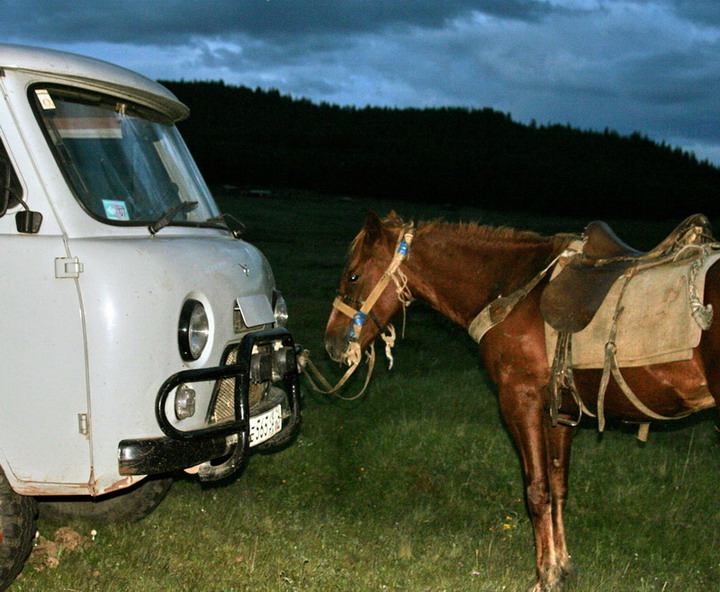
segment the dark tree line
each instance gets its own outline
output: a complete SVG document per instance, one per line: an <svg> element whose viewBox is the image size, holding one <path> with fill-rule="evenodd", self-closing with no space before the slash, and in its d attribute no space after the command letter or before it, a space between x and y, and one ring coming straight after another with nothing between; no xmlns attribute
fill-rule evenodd
<svg viewBox="0 0 720 592"><path fill-rule="evenodd" d="M702 212L715 217L720 210L720 169L682 150L654 142L637 132L627 137L612 131L582 131L566 125L524 125L513 121L510 115L493 110L456 108L406 109L342 107L283 96L279 92L230 86L220 82L162 82L191 108L191 116L179 126L205 177L211 184L284 189L291 188L347 195L384 197L455 204L471 204L492 209L512 209L591 216L635 215L662 217Z"/></svg>

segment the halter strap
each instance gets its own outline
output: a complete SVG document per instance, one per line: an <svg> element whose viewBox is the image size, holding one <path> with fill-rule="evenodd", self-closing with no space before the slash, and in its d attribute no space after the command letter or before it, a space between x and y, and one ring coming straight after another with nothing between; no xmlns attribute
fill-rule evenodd
<svg viewBox="0 0 720 592"><path fill-rule="evenodd" d="M373 307L387 287L390 281L394 279L402 262L408 257L410 248L414 235L414 226L411 224L406 226L401 230L393 257L387 268L364 302L356 301L362 304L359 310L353 308L345 303L343 295L336 296L332 306L352 319L348 335L351 341L359 341L361 332L367 317L371 316L382 333L382 328L372 312Z"/></svg>

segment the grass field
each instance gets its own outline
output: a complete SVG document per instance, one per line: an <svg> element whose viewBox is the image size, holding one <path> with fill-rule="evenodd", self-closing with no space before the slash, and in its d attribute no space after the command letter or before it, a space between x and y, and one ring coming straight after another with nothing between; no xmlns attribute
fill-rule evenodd
<svg viewBox="0 0 720 592"><path fill-rule="evenodd" d="M534 566L532 535L523 500L519 464L511 442L500 421L494 391L482 369L469 336L419 303L409 309L407 335L395 349L395 369L379 368L364 400L353 403L330 401L306 390L303 432L292 446L277 454L252 457L241 477L210 487L181 475L163 504L148 518L136 524L109 526L80 522L66 525L89 539L93 528L98 533L77 550L61 546L57 568L45 567L39 555L30 561L11 592L161 591L468 592L522 591L531 582ZM719 445L712 413L652 429L648 444L640 445L630 430L614 425L601 437L591 423L578 430L571 474L571 501L566 515L571 553L579 569L573 590L585 592L692 591L718 590L720 580ZM291 307L291 331L325 371L339 376L339 369L326 361L321 338L349 242L360 227L367 207L426 219L440 216L536 229L543 232L580 231L586 220L521 218L466 209L454 210L379 202L321 198L315 196L235 198L228 196L220 204L248 225L246 237L265 251ZM618 232L645 247L670 231L674 222L646 224L617 221ZM39 522L40 534L49 539L59 525Z"/></svg>

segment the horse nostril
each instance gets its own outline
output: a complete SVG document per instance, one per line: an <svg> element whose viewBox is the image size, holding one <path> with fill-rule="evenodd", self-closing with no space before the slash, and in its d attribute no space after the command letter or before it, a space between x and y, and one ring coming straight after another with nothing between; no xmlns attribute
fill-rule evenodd
<svg viewBox="0 0 720 592"><path fill-rule="evenodd" d="M349 337L345 336L339 337L332 337L326 338L325 343L326 350L331 359L336 362L341 362L350 345Z"/></svg>
<svg viewBox="0 0 720 592"><path fill-rule="evenodd" d="M325 339L325 347L328 354L330 358L334 361L340 361L340 355L338 351L337 345L337 341L332 339Z"/></svg>

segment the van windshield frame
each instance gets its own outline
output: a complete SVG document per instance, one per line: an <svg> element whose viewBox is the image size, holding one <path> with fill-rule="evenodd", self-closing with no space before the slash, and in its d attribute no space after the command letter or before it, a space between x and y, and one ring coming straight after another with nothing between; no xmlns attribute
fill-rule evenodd
<svg viewBox="0 0 720 592"><path fill-rule="evenodd" d="M32 86L29 91L29 99L56 159L73 193L86 212L95 219L108 224L126 226L146 226L156 221L173 208L180 210L168 224L181 226L227 228L218 222L219 212L210 192L174 123L168 118L153 110L120 98L76 88L45 84ZM182 203L198 202L183 208Z"/></svg>

